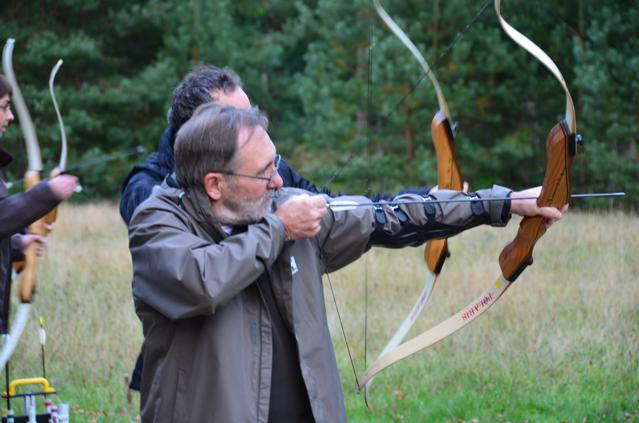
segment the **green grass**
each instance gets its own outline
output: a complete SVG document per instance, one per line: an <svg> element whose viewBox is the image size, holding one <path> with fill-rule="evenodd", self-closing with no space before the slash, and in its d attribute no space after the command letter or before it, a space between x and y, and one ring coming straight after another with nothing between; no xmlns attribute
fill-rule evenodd
<svg viewBox="0 0 639 423"><path fill-rule="evenodd" d="M378 375L369 394L371 410L367 409L361 395L356 392L354 377L330 294L327 289L327 308L346 399L347 412L351 421L462 422L560 422L639 421L639 218L630 214L571 214L552 228L536 247L535 264L527 270L497 304L476 321L444 341L397 364ZM41 264L36 309L12 359L12 377L41 376L40 349L37 339L37 316L44 315L48 332L47 355L47 376L60 393L56 401L70 402L73 422L137 422L138 394L128 403L124 377L129 375L141 343L141 327L133 309L130 290L131 271L125 229L113 205L63 206L45 258ZM369 365L411 307L424 281L423 248L413 248L400 251L374 250L363 259L331 276L357 372L364 371L364 321L367 317L367 359ZM447 262L430 301L410 335L416 335L466 305L498 275L497 254L516 233L516 221L506 229L478 228L450 240L451 259ZM368 308L365 314L365 283L368 287Z"/></svg>

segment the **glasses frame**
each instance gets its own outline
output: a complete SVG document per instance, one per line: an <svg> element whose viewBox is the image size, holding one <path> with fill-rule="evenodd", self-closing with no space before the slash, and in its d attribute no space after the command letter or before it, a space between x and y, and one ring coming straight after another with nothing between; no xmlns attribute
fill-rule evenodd
<svg viewBox="0 0 639 423"><path fill-rule="evenodd" d="M277 154L274 159L274 166L269 177L245 174L227 171L214 171L214 172L223 174L231 176L235 176L248 178L258 180L266 181L269 186L273 179L278 172L279 171L279 167L281 163L281 155Z"/></svg>

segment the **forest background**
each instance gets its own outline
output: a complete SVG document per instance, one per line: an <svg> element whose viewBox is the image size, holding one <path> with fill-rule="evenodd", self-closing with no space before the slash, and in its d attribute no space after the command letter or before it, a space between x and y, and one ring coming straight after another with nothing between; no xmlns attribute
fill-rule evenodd
<svg viewBox="0 0 639 423"><path fill-rule="evenodd" d="M70 141L69 166L81 177L85 190L79 200L117 199L120 184L133 163L143 160L143 156L129 156L99 164L95 161L140 145L153 152L165 125L172 89L198 63L210 63L235 69L252 101L267 113L271 121L270 133L282 155L303 175L321 187L329 183L334 192L392 191L402 187L436 184L436 161L428 127L437 107L434 90L413 57L386 28L368 0L342 1L236 0L194 1L3 0L0 5L0 39L15 38L14 69L37 128L46 168L52 168L59 157L59 132L47 85L50 70L60 57L65 61L57 77L56 91ZM541 183L545 166L544 142L551 127L563 117L565 97L557 81L541 64L507 38L498 25L492 2L474 0L430 1L386 1L384 5L422 51L434 69L448 101L453 121L458 123L457 150L464 178L476 189L495 183L519 189ZM574 163L574 192L625 191L630 195L615 205L634 209L639 203L639 151L639 9L634 1L568 1L535 2L515 0L502 4L503 17L543 48L559 66L575 100L578 130L584 137L584 147ZM19 180L26 165L20 127L14 124L3 138L3 145L18 158L9 171L9 179ZM590 200L574 206L607 206L610 202ZM462 31L473 20L470 30Z"/></svg>
<svg viewBox="0 0 639 423"><path fill-rule="evenodd" d="M303 175L321 187L329 182L334 192L393 191L406 186L436 184L436 162L428 127L437 107L434 90L413 58L377 17L369 1L123 0L0 0L0 41L15 37L14 68L38 133L47 170L53 167L59 156L59 130L47 87L50 69L62 57L65 62L57 77L56 92L70 141L69 167L80 176L85 191L63 206L42 265L34 314L16 351L13 370L16 376L39 374L40 358L36 315L45 314L49 333L47 370L64 401L71 403L74 422L137 422L138 396L128 400L124 382L138 353L142 334L130 300L131 266L125 231L113 202L130 167L145 156L125 156L132 147L143 146L149 152L157 148L173 88L196 65L204 62L232 68L241 76L247 93L271 118L271 135L283 156ZM335 311L327 306L350 421L635 421L639 418L638 306L637 213L618 213L618 207L634 211L639 203L639 152L639 9L635 0L538 2L503 0L502 13L509 22L540 45L558 63L575 100L578 129L586 142L573 164L574 192L627 191L626 199L574 202L572 208L602 208L595 213L575 211L541 240L533 265L504 299L472 327L378 376L369 412L357 392ZM464 178L476 189L497 183L517 189L541 183L546 161L544 146L548 131L564 116L564 92L548 71L507 37L498 26L491 0L384 1L383 5L422 50L440 80L454 121L459 124L457 152ZM358 370L381 348L423 285L421 248L401 252L377 250L333 278ZM446 264L446 281L465 283L439 283L430 308L414 330L419 332L468 303L496 273L495 254L515 235L516 221L503 231L482 227L451 240L452 259ZM17 123L2 137L2 146L16 156L8 178L19 181L26 166L22 135ZM365 326L367 301L371 304L369 352Z"/></svg>

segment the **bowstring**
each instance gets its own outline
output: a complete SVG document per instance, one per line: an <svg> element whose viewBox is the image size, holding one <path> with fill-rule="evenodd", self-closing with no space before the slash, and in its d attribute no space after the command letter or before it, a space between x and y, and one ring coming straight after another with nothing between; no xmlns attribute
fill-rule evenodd
<svg viewBox="0 0 639 423"><path fill-rule="evenodd" d="M366 118L366 142L367 156L371 138L371 130L370 126L373 101L372 80L373 82L373 51L374 47L373 36L373 21L369 19L368 44L368 58L367 81L367 95ZM367 369L367 351L368 339L367 335L368 321L368 287L369 289L368 278L369 270L368 261L369 255L366 253L364 261L364 349L364 368ZM366 194L370 195L371 168L367 166L367 183ZM372 15L371 3L369 1L369 15Z"/></svg>
<svg viewBox="0 0 639 423"><path fill-rule="evenodd" d="M367 55L367 104L364 122L364 126L366 141L365 146L367 154L370 141L370 112L372 109L372 82L373 60L372 19L369 23ZM356 386L359 392L361 389L359 383L355 364L342 319L338 304L329 274L326 272L327 279L339 322L352 370ZM364 368L367 368L367 326L368 316L367 312L368 306L368 254L364 258L364 340ZM367 169L367 185L366 192L370 194L370 169ZM369 12L372 12L371 8L369 2Z"/></svg>

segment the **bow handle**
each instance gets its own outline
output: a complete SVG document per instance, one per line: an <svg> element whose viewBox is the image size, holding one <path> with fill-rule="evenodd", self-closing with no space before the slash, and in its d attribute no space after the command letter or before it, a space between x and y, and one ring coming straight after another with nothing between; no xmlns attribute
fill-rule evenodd
<svg viewBox="0 0 639 423"><path fill-rule="evenodd" d="M576 150L576 136L570 132L565 122L563 121L554 126L547 137L546 148L548 160L541 192L536 204L541 207L554 207L559 209L569 203L571 188L571 163ZM532 252L537 241L546 231L545 218L538 216L522 218L517 235L514 240L503 249L499 258L499 262L503 275L508 281L513 282L526 267L533 263Z"/></svg>
<svg viewBox="0 0 639 423"><path fill-rule="evenodd" d="M20 287L19 285L20 301L23 303L29 303L31 302L37 279L36 275L37 253L37 244L32 242L24 253L24 264L21 274ZM30 189L40 181L40 172L29 170L25 173L24 182L25 191ZM28 233L46 236L47 232L43 219L39 219L28 226Z"/></svg>
<svg viewBox="0 0 639 423"><path fill-rule="evenodd" d="M56 221L58 213L58 207L55 207L48 213L42 218L45 224L44 231L44 235L49 235L49 227ZM56 167L49 173L49 179L52 179L65 173L60 167Z"/></svg>
<svg viewBox="0 0 639 423"><path fill-rule="evenodd" d="M438 177L438 187L441 189L462 190L463 186L463 181L460 169L455 156L455 140L449 120L441 109L435 115L431 123L431 131L437 157ZM450 255L447 245L447 239L441 239L439 240L432 240L428 242L424 251L424 258L426 265L431 272L438 275L443 267L445 261Z"/></svg>

